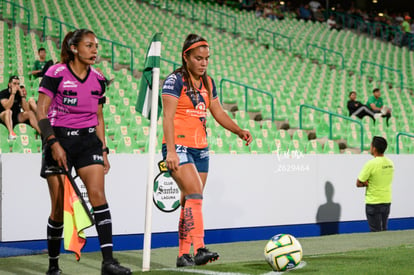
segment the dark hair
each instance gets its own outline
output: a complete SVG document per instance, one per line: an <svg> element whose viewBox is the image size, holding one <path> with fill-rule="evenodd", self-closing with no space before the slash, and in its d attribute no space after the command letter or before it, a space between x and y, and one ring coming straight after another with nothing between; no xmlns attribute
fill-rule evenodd
<svg viewBox="0 0 414 275"><path fill-rule="evenodd" d="M379 154L384 154L384 153L387 148L387 140L386 142L385 138L378 136L374 136L372 142L372 146L376 149Z"/></svg>
<svg viewBox="0 0 414 275"><path fill-rule="evenodd" d="M73 32L72 31L67 33L62 43L61 52L61 63L67 63L70 61L74 60L74 54L69 46L73 45L77 46L84 36L88 34L92 34L96 36L94 32L90 30L86 29L78 29Z"/></svg>
<svg viewBox="0 0 414 275"><path fill-rule="evenodd" d="M352 94L356 94L356 92L355 91L351 91L349 94L350 97Z"/></svg>
<svg viewBox="0 0 414 275"><path fill-rule="evenodd" d="M18 76L17 75L13 75L9 77L9 83L8 81L9 85L14 79L19 80L20 80Z"/></svg>
<svg viewBox="0 0 414 275"><path fill-rule="evenodd" d="M193 87L193 84L191 80L190 82L190 76L187 67L187 63L185 62L184 55L189 55L194 50L192 49L186 50L189 48L194 44L198 42L204 41L207 42L207 40L200 36L196 34L189 34L186 38L183 45L182 52L182 66L180 67L176 70L173 72L181 72L185 80L189 82L189 84L194 91L196 91L195 87ZM212 97L212 87L210 87L210 83L208 79L207 71L203 74L202 79L203 83L205 86L209 94L210 100Z"/></svg>
<svg viewBox="0 0 414 275"><path fill-rule="evenodd" d="M38 49L38 53L40 53L40 51L45 51L47 50L43 47L41 47Z"/></svg>
<svg viewBox="0 0 414 275"><path fill-rule="evenodd" d="M378 92L376 91L380 91L380 89L378 88L374 88L373 93Z"/></svg>

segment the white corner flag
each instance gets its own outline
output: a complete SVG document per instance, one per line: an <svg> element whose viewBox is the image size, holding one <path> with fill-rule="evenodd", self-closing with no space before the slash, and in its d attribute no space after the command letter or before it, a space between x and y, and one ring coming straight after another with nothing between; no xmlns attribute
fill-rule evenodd
<svg viewBox="0 0 414 275"><path fill-rule="evenodd" d="M146 193L145 227L144 236L142 271L150 271L151 238L152 226L152 214L153 192L154 169L156 141L157 121L158 117L161 112L161 98L159 94L160 62L161 44L160 40L162 33L156 33L153 37L147 53L143 74L141 80L139 93L136 107L136 111L140 112L144 117L150 118L149 156ZM152 110L159 110L157 111L150 111Z"/></svg>

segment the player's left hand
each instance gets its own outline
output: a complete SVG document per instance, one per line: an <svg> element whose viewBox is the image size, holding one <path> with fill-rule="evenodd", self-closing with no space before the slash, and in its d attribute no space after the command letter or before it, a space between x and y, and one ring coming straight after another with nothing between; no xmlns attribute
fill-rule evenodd
<svg viewBox="0 0 414 275"><path fill-rule="evenodd" d="M252 137L251 133L247 130L241 130L239 134L237 135L246 142L246 146L247 146L251 143L253 138Z"/></svg>

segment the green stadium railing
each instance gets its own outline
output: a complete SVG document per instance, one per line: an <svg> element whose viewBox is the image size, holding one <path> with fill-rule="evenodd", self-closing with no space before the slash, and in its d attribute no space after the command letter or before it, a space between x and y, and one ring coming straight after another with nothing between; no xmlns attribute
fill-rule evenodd
<svg viewBox="0 0 414 275"><path fill-rule="evenodd" d="M414 134L403 132L398 132L396 135L396 154L399 154L400 152L399 140L400 136L405 136L409 137L414 138Z"/></svg>
<svg viewBox="0 0 414 275"><path fill-rule="evenodd" d="M319 112L325 113L329 115L329 139L332 139L333 135L332 128L332 118L333 116L347 120L357 124L360 126L360 137L361 143L360 148L362 153L364 146L364 130L363 125L360 121L329 111L322 109L312 105L305 104L301 104L300 106L299 117L299 128L302 129L303 111L304 108L307 108L312 109Z"/></svg>
<svg viewBox="0 0 414 275"><path fill-rule="evenodd" d="M182 65L178 63L171 60L166 59L161 57L160 60L165 62L169 64L172 64L174 66L174 70L175 70Z"/></svg>
<svg viewBox="0 0 414 275"><path fill-rule="evenodd" d="M249 103L248 96L248 91L249 89L255 92L267 95L270 99L270 103L272 115L271 116L272 121L274 121L274 96L270 93L266 91L249 86L243 83L242 83L228 79L223 78L220 82L220 88L219 95L220 103L224 102L223 101L223 83L228 82L239 86L244 87L245 93L245 110L247 113L248 107L248 101Z"/></svg>
<svg viewBox="0 0 414 275"><path fill-rule="evenodd" d="M223 18L225 17L233 19L233 24L234 22L233 29L233 34L237 34L237 20L235 16L227 14L227 13L220 11L214 10L210 8L206 8L208 9L205 9L205 14L204 23L205 25L209 25L209 21L208 14L211 13L216 14L219 16L219 20L218 29L221 30L225 30L225 28L223 26Z"/></svg>
<svg viewBox="0 0 414 275"><path fill-rule="evenodd" d="M346 28L355 29L360 32L366 32L369 37L375 38L379 38L387 42L392 42L400 46L408 46L409 50L414 50L414 34L410 33L406 33L398 26L389 25L381 22L369 22L363 19L362 16L358 16L335 11L329 10L325 12L326 18L332 15L336 18L337 22ZM403 40L405 36L406 41Z"/></svg>
<svg viewBox="0 0 414 275"><path fill-rule="evenodd" d="M278 32L271 31L264 28L257 28L256 33L256 41L259 42L260 32L265 32L269 33L273 35L273 47L276 48L276 37L281 37L287 40L288 40L288 50L290 51L292 48L291 44L292 38L286 35L278 33Z"/></svg>
<svg viewBox="0 0 414 275"><path fill-rule="evenodd" d="M6 4L10 4L12 7L12 19L11 17L12 22L12 26L13 28L16 24L16 9L20 9L25 11L27 15L27 32L29 33L31 29L30 26L30 22L31 14L30 10L25 7L11 1L7 0L2 0L1 3L2 16L4 17L3 12L4 14L4 5Z"/></svg>
<svg viewBox="0 0 414 275"><path fill-rule="evenodd" d="M310 43L307 43L306 52L306 57L309 58L309 48L313 47L316 48L323 50L324 54L324 60L323 58L324 64L327 64L327 52L337 55L341 58L342 62L341 61L342 69L346 68L345 67L344 61L344 57L342 53L338 52L328 48L322 47L318 45Z"/></svg>
<svg viewBox="0 0 414 275"><path fill-rule="evenodd" d="M380 68L380 81L383 82L383 78L384 70L388 70L394 72L398 74L400 79L400 88L402 91L404 86L403 81L403 74L401 70L375 63L370 61L364 60L362 60L360 66L360 75L363 76L364 72L364 66L367 64L375 66Z"/></svg>
<svg viewBox="0 0 414 275"><path fill-rule="evenodd" d="M115 46L117 46L125 48L130 50L130 70L132 75L134 69L133 64L133 59L134 53L132 47L120 43L113 40L112 40L97 36L98 39L100 40L111 44L111 55L112 69L114 69L115 65ZM59 40L58 47L60 47L62 42L63 37L63 33L62 26L65 26L73 29L77 29L79 28L75 26L64 22L60 20L53 17L47 16L46 15L43 19L43 41L47 40L46 39L47 35L46 21L49 20L53 22L55 22L59 24L59 33L58 38Z"/></svg>

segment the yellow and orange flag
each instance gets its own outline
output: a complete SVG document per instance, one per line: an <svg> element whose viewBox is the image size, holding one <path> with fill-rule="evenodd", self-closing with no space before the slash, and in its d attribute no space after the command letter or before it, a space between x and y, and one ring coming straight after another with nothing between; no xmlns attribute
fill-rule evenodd
<svg viewBox="0 0 414 275"><path fill-rule="evenodd" d="M93 222L89 211L76 185L73 180L69 179L70 175L66 175L64 185L64 246L65 250L71 251L75 253L77 261L80 261L81 251L84 246L86 242L86 237L84 230L92 226Z"/></svg>

